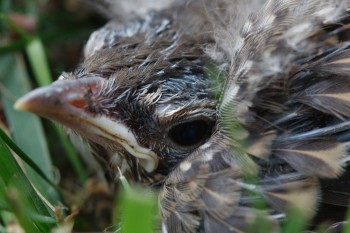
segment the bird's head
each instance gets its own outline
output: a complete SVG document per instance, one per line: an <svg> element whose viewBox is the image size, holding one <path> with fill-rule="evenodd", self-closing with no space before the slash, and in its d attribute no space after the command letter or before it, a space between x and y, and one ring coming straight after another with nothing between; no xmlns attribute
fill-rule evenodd
<svg viewBox="0 0 350 233"><path fill-rule="evenodd" d="M97 154L102 157L115 168L121 168L134 178L140 180L144 173L151 178L153 174L166 175L176 163L188 155L207 140L211 134L216 120L216 103L214 94L210 84L207 65L209 61L201 47L200 41L191 39L188 35L177 35L169 17L168 20L144 22L134 22L135 31L130 35L126 32L121 36L123 29L109 25L93 34L90 39L85 50L85 58L78 68L72 73L63 73L59 80L48 86L39 88L29 93L17 101L16 107L55 121L86 139L87 142L98 145ZM113 43L107 40L113 37Z"/></svg>

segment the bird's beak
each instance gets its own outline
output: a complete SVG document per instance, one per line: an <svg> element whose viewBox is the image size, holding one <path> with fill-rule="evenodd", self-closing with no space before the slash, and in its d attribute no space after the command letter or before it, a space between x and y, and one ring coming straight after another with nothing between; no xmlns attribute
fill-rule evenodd
<svg viewBox="0 0 350 233"><path fill-rule="evenodd" d="M91 77L87 78L66 80L59 80L48 86L39 88L27 94L18 100L15 104L15 108L28 111L57 122L72 129L79 134L105 147L110 148L114 141L125 148L124 149L137 158L147 172L151 172L155 170L158 164L158 160L156 154L151 150L140 145L137 141L135 136L129 128L121 121L117 119L112 119L102 115L89 113L85 108L87 104L86 96L88 92L94 92L101 83L101 78Z"/></svg>

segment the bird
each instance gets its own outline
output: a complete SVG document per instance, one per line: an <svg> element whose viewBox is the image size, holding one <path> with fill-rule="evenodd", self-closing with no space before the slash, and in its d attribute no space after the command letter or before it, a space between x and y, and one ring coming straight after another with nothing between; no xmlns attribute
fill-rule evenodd
<svg viewBox="0 0 350 233"><path fill-rule="evenodd" d="M82 61L73 72L64 73L51 85L34 90L18 100L14 106L18 109L26 110L59 123L71 134L82 138L81 145L92 152L112 177L118 177L119 171L130 180L159 189L161 224L159 231L165 233L260 232L259 221L267 222L269 227L265 232L281 232L281 226L288 218L288 213L295 210L310 221L319 214L321 203L347 206L349 199L346 175L349 161L350 121L350 17L349 13L350 1L342 0L266 0L233 1L219 0L182 0L139 14L131 10L118 13L128 16L126 21L118 17L113 18L103 27L92 33L84 49ZM98 9L109 12L109 16L118 15L110 3Z"/></svg>

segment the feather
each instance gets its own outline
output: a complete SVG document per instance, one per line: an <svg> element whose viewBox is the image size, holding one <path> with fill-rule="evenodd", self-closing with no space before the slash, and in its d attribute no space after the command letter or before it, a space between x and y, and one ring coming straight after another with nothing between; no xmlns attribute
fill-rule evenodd
<svg viewBox="0 0 350 233"><path fill-rule="evenodd" d="M145 15L152 10L162 10L170 6L175 0L152 0L145 2L141 0L132 0L134 1L120 0L116 1L110 0L101 0L97 2L92 0L79 0L80 4L89 6L92 10L96 11L106 18L113 18L117 17L121 21L126 21L131 19L137 16Z"/></svg>
<svg viewBox="0 0 350 233"><path fill-rule="evenodd" d="M345 78L348 78L350 69L349 67L350 61L350 54L349 45L345 45L345 46L338 49L323 58L312 64L307 68L313 71L323 75L328 74L338 75Z"/></svg>
<svg viewBox="0 0 350 233"><path fill-rule="evenodd" d="M336 116L339 118L343 118L346 116L350 116L350 85L348 80L339 78L333 78L327 80L321 81L307 88L295 95L294 101L309 105L309 106L325 113L331 114Z"/></svg>
<svg viewBox="0 0 350 233"><path fill-rule="evenodd" d="M314 215L317 205L318 207L319 195L320 191L319 190L318 181L313 178L305 178L299 180L279 183L263 186L264 192L264 196L267 202L275 209L282 212L287 212L291 210L290 208L295 208L299 210L301 214L305 215L305 218L309 218Z"/></svg>
<svg viewBox="0 0 350 233"><path fill-rule="evenodd" d="M275 153L281 158L285 160L295 169L305 174L310 175L315 175L321 177L335 178L341 174L343 170L341 162L341 159L347 155L347 151L346 144L337 142L331 140L326 138L322 140L307 141L297 142L290 142L284 145L284 148L281 144L277 145L281 147L277 148L274 148Z"/></svg>
<svg viewBox="0 0 350 233"><path fill-rule="evenodd" d="M249 148L247 148L247 153L252 155L261 159L268 159L271 154L271 146L276 136L276 134L274 131L271 131L267 132L263 135L259 135L259 137L250 143L249 144Z"/></svg>

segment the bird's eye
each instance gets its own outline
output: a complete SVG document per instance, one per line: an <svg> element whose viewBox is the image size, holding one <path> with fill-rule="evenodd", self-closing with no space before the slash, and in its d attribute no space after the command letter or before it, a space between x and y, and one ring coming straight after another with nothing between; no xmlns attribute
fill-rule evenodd
<svg viewBox="0 0 350 233"><path fill-rule="evenodd" d="M214 124L213 121L199 119L195 119L197 120L188 121L180 123L171 127L168 132L168 135L172 142L181 147L190 149L202 143L209 137L212 130Z"/></svg>

